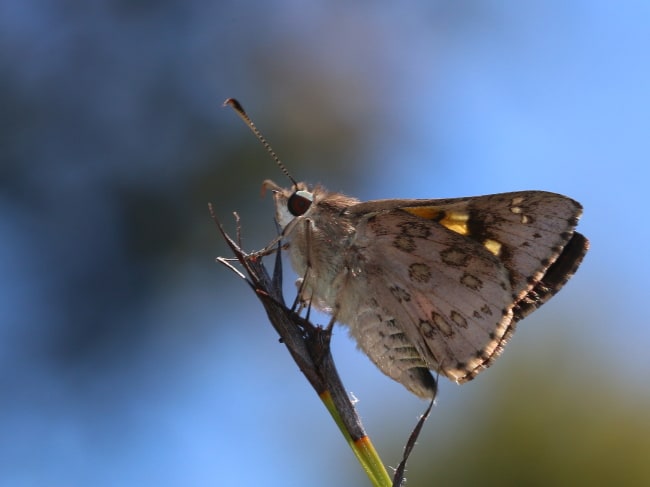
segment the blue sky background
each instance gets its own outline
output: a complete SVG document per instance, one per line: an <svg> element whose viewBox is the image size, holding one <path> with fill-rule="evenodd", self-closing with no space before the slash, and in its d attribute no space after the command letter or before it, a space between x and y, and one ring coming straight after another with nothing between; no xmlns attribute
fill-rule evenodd
<svg viewBox="0 0 650 487"><path fill-rule="evenodd" d="M648 404L650 370L647 277L650 273L647 225L650 140L650 4L644 1L456 2L214 2L202 1L61 3L11 0L0 3L0 123L0 484L16 486L57 485L367 485L337 429L281 345L251 291L213 259L227 252L206 212L207 201L213 202L225 222L234 209L241 213L246 246L258 249L274 236L271 199L258 197L262 179L283 183L281 174L235 115L220 105L230 95L240 99L294 176L365 199L451 197L530 189L567 193L586 208L578 229L592 241L582 268L560 294L522 324L504 354L489 371L462 388L443 380L437 406L414 455L413 468L455 448L484 444L480 425L508 420L495 407L495 398L507 391L511 402L529 404L530 392L508 386L543 379L568 390L567 403L589 396L621 405ZM363 420L385 461L395 465L413 423L426 405L376 371L341 328L337 328L333 349L345 386L357 396ZM548 395L539 395L533 415L546 415Z"/></svg>

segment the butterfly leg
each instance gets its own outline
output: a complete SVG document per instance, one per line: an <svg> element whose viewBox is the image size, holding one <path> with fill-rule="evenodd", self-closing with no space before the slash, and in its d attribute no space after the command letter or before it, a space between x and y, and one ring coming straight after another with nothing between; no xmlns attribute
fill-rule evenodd
<svg viewBox="0 0 650 487"><path fill-rule="evenodd" d="M278 229L279 233L273 240L262 249L251 253L251 256L260 257L273 254L277 251L277 244L283 239L290 235L298 224L303 221L309 222L306 228L310 229L309 224L312 222L308 219L297 218L290 222L280 233L278 224L276 220L276 228ZM290 243L286 243L281 246L282 251L289 248Z"/></svg>
<svg viewBox="0 0 650 487"><path fill-rule="evenodd" d="M312 296L306 297L306 282L307 270L303 277L296 280L295 283L297 289L297 293L294 301L290 310L300 313L304 308L308 308L308 314L311 307Z"/></svg>
<svg viewBox="0 0 650 487"><path fill-rule="evenodd" d="M326 328L327 332L331 333L332 330L334 325L337 320L337 316L339 308L339 307L338 303L332 311L332 314L329 322Z"/></svg>
<svg viewBox="0 0 650 487"><path fill-rule="evenodd" d="M312 222L308 219L304 219L306 242L306 263L303 277L296 280L297 294L291 309L299 312L306 307L307 309L307 313L306 318L309 319L313 295L313 290L308 298L306 295L308 276L312 267L311 250L311 226Z"/></svg>

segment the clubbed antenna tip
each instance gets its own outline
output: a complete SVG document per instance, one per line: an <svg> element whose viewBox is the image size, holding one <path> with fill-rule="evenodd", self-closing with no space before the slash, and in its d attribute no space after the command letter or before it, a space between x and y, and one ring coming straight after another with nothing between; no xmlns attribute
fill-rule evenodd
<svg viewBox="0 0 650 487"><path fill-rule="evenodd" d="M224 101L224 106L230 106L237 114L248 126L265 148L266 150L289 180L290 180L294 187L297 187L297 182L290 174L279 158L275 153L268 142L263 135L262 135L246 112L241 104L235 98L229 98Z"/></svg>

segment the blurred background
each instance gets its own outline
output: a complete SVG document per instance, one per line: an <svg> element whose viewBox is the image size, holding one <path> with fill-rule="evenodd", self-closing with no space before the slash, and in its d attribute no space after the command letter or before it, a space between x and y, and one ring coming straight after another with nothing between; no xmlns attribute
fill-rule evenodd
<svg viewBox="0 0 650 487"><path fill-rule="evenodd" d="M648 485L650 481L650 330L647 313L650 233L647 225L650 140L650 4L645 1L328 2L167 0L162 2L6 0L0 4L0 484L10 486L255 486L370 485L329 416L278 340L259 303L244 283L213 259L229 254L206 210L211 201L228 229L233 230L232 211L240 212L245 248L259 249L274 236L272 199L259 197L262 179L288 183L233 111L220 107L225 97L238 97L295 177L364 199L453 197L532 189L560 192L581 201L586 211L578 229L591 239L591 249L578 273L560 294L522 323L503 356L478 379L461 387L442 379L438 401L408 466L408 485ZM396 467L409 432L426 405L377 370L339 327L332 344L344 385L356 396L364 424L386 464Z"/></svg>

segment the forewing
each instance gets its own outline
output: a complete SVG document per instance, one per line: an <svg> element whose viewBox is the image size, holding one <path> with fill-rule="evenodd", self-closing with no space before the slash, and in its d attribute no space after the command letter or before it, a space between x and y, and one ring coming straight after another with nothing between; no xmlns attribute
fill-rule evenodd
<svg viewBox="0 0 650 487"><path fill-rule="evenodd" d="M526 191L430 202L422 201L416 205L404 207L405 211L426 218L433 218L450 229L482 244L498 257L508 270L513 291L517 299L523 298L536 282L540 281L546 271L560 255L567 244L571 239L582 211L581 205L575 201L559 194L537 191Z"/></svg>

